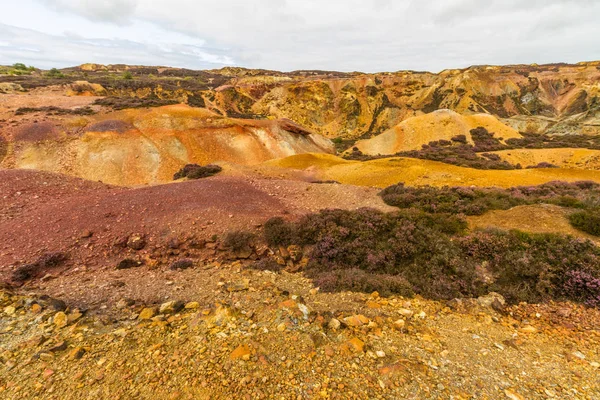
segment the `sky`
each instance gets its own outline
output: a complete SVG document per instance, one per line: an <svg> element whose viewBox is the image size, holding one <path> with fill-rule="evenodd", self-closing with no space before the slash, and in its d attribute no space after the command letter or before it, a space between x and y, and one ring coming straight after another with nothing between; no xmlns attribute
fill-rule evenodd
<svg viewBox="0 0 600 400"><path fill-rule="evenodd" d="M202 69L236 66L287 71L306 69L373 72L406 70L433 71L487 64L493 65L588 61L600 59L600 0L275 0L0 0L0 64L5 65L21 62L44 69L68 67L86 63L156 65Z"/></svg>

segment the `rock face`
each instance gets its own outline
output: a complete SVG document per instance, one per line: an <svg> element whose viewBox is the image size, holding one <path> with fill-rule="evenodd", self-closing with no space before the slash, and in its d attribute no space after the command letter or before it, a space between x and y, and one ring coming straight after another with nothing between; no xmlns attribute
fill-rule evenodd
<svg viewBox="0 0 600 400"><path fill-rule="evenodd" d="M528 65L497 67L480 66L459 70L447 70L438 74L403 71L394 73L366 74L357 73L347 74L284 75L267 83L266 76L238 77L235 84L216 90L215 100L206 102L226 111L235 109L243 98L248 112L280 118L289 118L318 133L331 137L357 138L363 136L369 137L386 131L407 118L445 108L464 114L488 113L504 119L505 123L520 131L561 133L600 133L600 71L598 62L573 65Z"/></svg>

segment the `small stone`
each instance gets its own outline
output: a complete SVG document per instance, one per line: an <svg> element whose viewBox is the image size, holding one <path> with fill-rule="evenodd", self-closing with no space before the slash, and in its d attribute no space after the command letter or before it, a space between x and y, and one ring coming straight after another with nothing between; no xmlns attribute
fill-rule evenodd
<svg viewBox="0 0 600 400"><path fill-rule="evenodd" d="M277 326L277 330L281 332L285 331L287 328L287 327L285 323L281 323Z"/></svg>
<svg viewBox="0 0 600 400"><path fill-rule="evenodd" d="M230 358L231 360L242 359L248 360L250 358L251 354L251 350L249 346L247 345L240 345L230 354Z"/></svg>
<svg viewBox="0 0 600 400"><path fill-rule="evenodd" d="M54 353L56 352L63 351L67 349L67 344L65 341L61 341L49 349L49 351Z"/></svg>
<svg viewBox="0 0 600 400"><path fill-rule="evenodd" d="M129 258L127 258L122 260L116 265L115 269L117 270L121 270L128 269L140 266L142 262Z"/></svg>
<svg viewBox="0 0 600 400"><path fill-rule="evenodd" d="M67 319L68 323L73 323L79 320L83 315L79 310L75 310L67 316Z"/></svg>
<svg viewBox="0 0 600 400"><path fill-rule="evenodd" d="M35 313L36 314L40 313L42 311L42 307L39 304L35 303L31 306L31 312Z"/></svg>
<svg viewBox="0 0 600 400"><path fill-rule="evenodd" d="M86 352L86 350L82 347L76 347L70 351L68 355L68 358L72 360L76 360L81 359Z"/></svg>
<svg viewBox="0 0 600 400"><path fill-rule="evenodd" d="M536 327L529 325L527 325L519 329L520 332L530 334L535 333L538 331Z"/></svg>
<svg viewBox="0 0 600 400"><path fill-rule="evenodd" d="M556 312L557 315L564 318L568 318L572 313L572 311L570 308L565 307L558 309Z"/></svg>
<svg viewBox="0 0 600 400"><path fill-rule="evenodd" d="M14 306L8 306L4 308L4 313L8 315L14 315L16 310Z"/></svg>
<svg viewBox="0 0 600 400"><path fill-rule="evenodd" d="M51 353L46 352L42 352L38 354L40 360L47 362L51 361L55 358L54 357Z"/></svg>
<svg viewBox="0 0 600 400"><path fill-rule="evenodd" d="M386 353L383 351L376 351L376 353L375 353L378 358L384 358L386 357Z"/></svg>
<svg viewBox="0 0 600 400"><path fill-rule="evenodd" d="M225 285L225 289L230 292L235 292L244 291L249 289L249 279L245 279L235 282L230 282L226 284Z"/></svg>
<svg viewBox="0 0 600 400"><path fill-rule="evenodd" d="M341 322L335 318L332 318L329 322L327 327L333 330L337 330L340 328L341 324Z"/></svg>
<svg viewBox="0 0 600 400"><path fill-rule="evenodd" d="M587 357L584 354L579 351L576 351L572 353L572 355L582 360L583 360Z"/></svg>
<svg viewBox="0 0 600 400"><path fill-rule="evenodd" d="M508 398L511 400L525 400L525 398L519 394L510 389L506 389L504 392L507 398Z"/></svg>
<svg viewBox="0 0 600 400"><path fill-rule="evenodd" d="M410 318L414 313L413 311L405 308L400 308L398 311L399 314L406 318Z"/></svg>
<svg viewBox="0 0 600 400"><path fill-rule="evenodd" d="M54 373L54 371L50 369L45 369L42 375L44 379L49 379Z"/></svg>
<svg viewBox="0 0 600 400"><path fill-rule="evenodd" d="M172 314L176 313L180 311L184 308L185 304L181 301L171 301L164 303L162 303L159 309L160 314Z"/></svg>
<svg viewBox="0 0 600 400"><path fill-rule="evenodd" d="M63 312L62 311L57 313L54 316L53 322L56 327L60 329L66 326L68 321L67 315Z"/></svg>
<svg viewBox="0 0 600 400"><path fill-rule="evenodd" d="M397 319L393 324L394 328L398 330L400 330L404 329L405 325L405 320L401 319Z"/></svg>
<svg viewBox="0 0 600 400"><path fill-rule="evenodd" d="M138 317L139 320L149 320L156 315L156 309L152 307L147 307L149 308L144 308L140 313Z"/></svg>
<svg viewBox="0 0 600 400"><path fill-rule="evenodd" d="M135 302L135 301L131 299L127 298L122 298L124 299L120 299L115 305L117 309L124 309L129 307L136 303Z"/></svg>
<svg viewBox="0 0 600 400"><path fill-rule="evenodd" d="M141 250L145 247L146 243L146 242L143 236L139 234L134 234L129 237L127 243L127 247L137 251Z"/></svg>
<svg viewBox="0 0 600 400"><path fill-rule="evenodd" d="M42 282L46 282L57 278L54 275L50 274L46 274L39 280Z"/></svg>
<svg viewBox="0 0 600 400"><path fill-rule="evenodd" d="M344 318L344 320L343 320L345 324L351 327L358 327L369 324L370 320L366 317L363 315L359 314Z"/></svg>
<svg viewBox="0 0 600 400"><path fill-rule="evenodd" d="M350 349L355 351L356 352L363 352L365 343L361 340L355 337L346 342Z"/></svg>
<svg viewBox="0 0 600 400"><path fill-rule="evenodd" d="M191 310L198 309L200 306L201 305L197 302L187 302L189 303L185 304L185 309Z"/></svg>

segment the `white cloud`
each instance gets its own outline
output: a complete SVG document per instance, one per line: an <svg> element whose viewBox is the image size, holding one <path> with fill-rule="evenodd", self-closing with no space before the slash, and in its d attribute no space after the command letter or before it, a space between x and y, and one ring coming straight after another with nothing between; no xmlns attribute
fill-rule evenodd
<svg viewBox="0 0 600 400"><path fill-rule="evenodd" d="M600 25L596 22L600 13L600 0L489 0L434 0L426 2L419 0L210 0L22 0L11 4L0 18L0 22L25 28L31 28L45 34L46 45L59 39L72 45L82 39L108 39L115 50L110 54L97 53L90 44L78 54L78 63L89 61L92 54L104 62L121 58L120 63L132 58L126 42L135 42L138 49L147 49L149 54L137 53L136 59L142 59L151 64L169 63L170 58L196 68L204 63L234 62L243 66L285 70L302 69L328 69L374 71L407 69L434 70L480 64L536 63L600 59Z"/></svg>

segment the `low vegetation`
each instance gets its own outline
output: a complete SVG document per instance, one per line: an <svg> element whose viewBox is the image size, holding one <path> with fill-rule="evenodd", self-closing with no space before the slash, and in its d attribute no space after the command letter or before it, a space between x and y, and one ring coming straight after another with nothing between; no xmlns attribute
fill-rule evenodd
<svg viewBox="0 0 600 400"><path fill-rule="evenodd" d="M205 166L201 166L197 164L187 164L174 175L173 179L176 180L184 178L193 179L198 179L212 176L217 174L222 171L221 167L217 165L211 164Z"/></svg>
<svg viewBox="0 0 600 400"><path fill-rule="evenodd" d="M594 209L586 210L573 213L569 216L569 220L572 226L582 231L595 236L600 236L600 208L596 208Z"/></svg>
<svg viewBox="0 0 600 400"><path fill-rule="evenodd" d="M367 292L376 291L386 295L393 293L404 295L418 294L435 299L445 299L480 296L492 291L499 292L511 302L527 301L532 302L567 299L595 306L600 305L600 248L590 242L559 234L531 234L515 231L484 230L467 233L464 217L447 213L432 214L413 209L392 213L385 213L370 209L360 209L355 211L327 210L306 216L295 222L287 222L279 218L268 221L264 227L266 240L272 246L295 244L309 247L309 262L304 272L324 291L354 290ZM270 265L264 264L262 269L271 269Z"/></svg>
<svg viewBox="0 0 600 400"><path fill-rule="evenodd" d="M88 107L83 107L72 109L68 109L52 106L45 106L43 107L20 107L15 111L15 115L25 115L23 114L42 112L48 115L92 115L96 113L92 108Z"/></svg>
<svg viewBox="0 0 600 400"><path fill-rule="evenodd" d="M114 110L119 110L131 108L143 108L158 107L168 105L178 104L178 100L163 99L153 96L143 98L137 97L108 97L97 99L93 104L111 108Z"/></svg>
<svg viewBox="0 0 600 400"><path fill-rule="evenodd" d="M386 204L401 208L415 208L430 213L447 213L473 215L480 215L490 210L505 210L520 205L536 204L543 203L583 209L595 208L600 198L600 184L589 181L581 181L572 183L556 181L536 186L522 186L505 189L492 187L444 187L440 188L428 186L414 187L406 186L402 183L385 188L380 194Z"/></svg>

